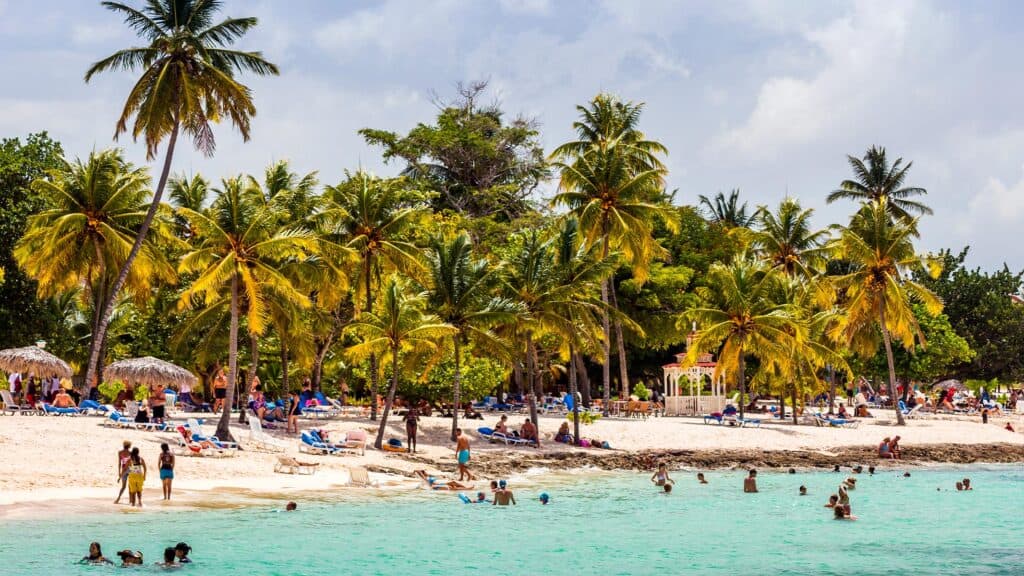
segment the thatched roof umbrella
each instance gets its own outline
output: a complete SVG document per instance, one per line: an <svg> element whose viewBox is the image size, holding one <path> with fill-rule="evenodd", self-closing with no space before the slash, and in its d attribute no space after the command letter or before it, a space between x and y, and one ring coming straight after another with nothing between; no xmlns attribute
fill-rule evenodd
<svg viewBox="0 0 1024 576"><path fill-rule="evenodd" d="M104 371L104 380L119 380L129 383L136 383L151 386L174 386L179 387L183 384L193 384L198 380L191 372L174 364L152 357L146 357L122 360L109 364Z"/></svg>
<svg viewBox="0 0 1024 576"><path fill-rule="evenodd" d="M62 378L70 378L73 373L69 365L61 359L37 346L31 346L20 348L8 349L0 351L0 369L10 373L15 372L30 373L36 376L45 377L55 375Z"/></svg>

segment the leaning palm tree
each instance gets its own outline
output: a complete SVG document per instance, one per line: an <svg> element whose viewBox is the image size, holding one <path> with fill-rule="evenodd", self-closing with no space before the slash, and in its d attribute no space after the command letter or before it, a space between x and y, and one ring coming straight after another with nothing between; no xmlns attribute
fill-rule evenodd
<svg viewBox="0 0 1024 576"><path fill-rule="evenodd" d="M247 142L250 132L250 121L256 111L250 90L235 78L238 73L245 71L261 76L279 73L277 67L263 58L261 53L235 50L229 47L257 25L256 18L230 18L213 23L222 3L214 0L148 0L144 8L138 9L119 2L106 1L102 3L108 9L123 16L125 22L145 42L145 46L122 49L92 65L84 76L87 83L97 74L113 70L141 71L141 75L130 92L115 129L115 138L128 131L128 122L135 118L131 131L133 138L144 137L148 159L155 158L160 142L169 138L165 160L150 206L136 234L134 243L100 312L100 324L94 337L103 340L113 304L126 280L157 212L168 179L177 137L182 130L193 139L195 147L206 155L213 155L215 142L211 124L227 116ZM86 378L89 382L96 373L97 352L95 347L87 366Z"/></svg>
<svg viewBox="0 0 1024 576"><path fill-rule="evenodd" d="M230 314L229 335L229 382L225 404L217 428L217 437L230 438L229 420L238 371L238 334L241 305L244 299L248 330L251 335L261 335L271 320L270 307L276 303L285 302L301 307L310 305L307 296L296 289L292 282L281 270L283 263L306 258L316 246L315 238L307 230L279 228L277 214L251 192L241 176L224 180L211 207L205 212L179 209L198 231L194 248L180 259L179 272L189 274L194 273L198 276L180 297L179 307L188 308L201 306L212 312L224 309L226 303Z"/></svg>
<svg viewBox="0 0 1024 576"><path fill-rule="evenodd" d="M748 228L755 222L755 214L747 214L747 202L739 203L739 189L733 189L727 198L721 191L712 199L704 195L698 195L699 202L698 208L708 220L727 229Z"/></svg>
<svg viewBox="0 0 1024 576"><path fill-rule="evenodd" d="M458 426L458 412L461 400L461 360L462 346L472 341L480 348L504 349L504 342L490 330L495 326L513 321L520 308L511 300L495 296L494 291L499 280L500 269L485 260L473 257L471 240L467 234L463 233L450 238L435 237L432 241L426 258L430 281L427 291L427 299L430 309L445 323L457 329L452 335L454 359L452 441L455 441L455 431Z"/></svg>
<svg viewBox="0 0 1024 576"><path fill-rule="evenodd" d="M442 339L456 335L459 329L441 321L438 317L425 312L426 295L409 295L405 293L403 283L392 274L382 288L380 306L377 312L364 312L347 328L348 332L361 339L360 343L348 348L347 353L356 360L362 360L372 355L391 360L392 376L374 446L381 450L387 422L398 384L408 363L401 361L438 353L440 348L438 344Z"/></svg>
<svg viewBox="0 0 1024 576"><path fill-rule="evenodd" d="M924 345L924 338L913 312L912 303L921 302L932 315L942 311L942 301L926 287L912 280L910 272L927 266L934 275L939 272L935 261L921 258L915 251L912 240L916 235L916 220L909 222L899 219L892 219L887 200L883 198L876 202L865 204L853 218L849 226L842 228L836 245L842 258L853 269L833 280L842 297L844 316L833 326L833 333L843 338L854 352L869 356L877 350L877 335L881 333L887 357L889 393L894 405L898 424L903 425L904 419L896 401L896 379L891 341L894 336L909 350L917 344Z"/></svg>
<svg viewBox="0 0 1024 576"><path fill-rule="evenodd" d="M769 265L780 270L787 276L801 275L807 278L813 276L818 268L824 264L828 251L829 232L825 230L814 230L810 222L814 209L803 209L798 200L786 198L780 204L775 213L763 207L754 215L759 228L751 234L753 247L757 254L768 261Z"/></svg>
<svg viewBox="0 0 1024 576"><path fill-rule="evenodd" d="M374 290L385 266L402 271L410 271L421 268L419 249L408 240L423 211L410 205L416 196L409 190L405 179L380 179L360 170L354 174L346 174L346 180L335 186L328 186L325 191L326 206L320 217L325 242L354 251L359 263L357 287L362 290L365 304L358 314L373 312ZM371 396L371 419L376 420L378 383L377 354L371 351L368 355Z"/></svg>
<svg viewBox="0 0 1024 576"><path fill-rule="evenodd" d="M793 350L802 349L807 340L807 327L792 304L778 301L775 297L779 284L783 279L780 273L755 260L740 256L728 264L716 263L710 267L706 277L707 286L699 291L703 303L684 313L679 325L683 329L693 321L700 327L688 352L687 362L695 362L702 351L719 350L719 358L713 377L717 380L723 373L734 374L740 394L740 416L743 417L746 392L745 357L753 355L766 364L783 365Z"/></svg>
<svg viewBox="0 0 1024 576"><path fill-rule="evenodd" d="M561 173L559 191L552 204L567 206L578 220L588 243L602 241L605 258L613 250L621 252L631 263L636 280L645 281L650 260L664 252L653 238L653 225L660 220L673 232L676 228L676 213L660 202L666 170L658 155L668 154L663 144L648 139L637 127L643 104L621 101L607 94L599 94L587 107L577 106L582 118L573 124L580 138L557 147L550 157L561 160L553 164ZM606 316L605 349L602 354L603 382L606 410L610 399L610 358L611 326ZM615 322L618 349L622 395L628 395L629 384L621 322ZM602 300L606 308L615 308L614 280L610 275L601 285Z"/></svg>
<svg viewBox="0 0 1024 576"><path fill-rule="evenodd" d="M865 153L863 159L852 156L847 157L855 176L855 180L845 180L840 184L840 188L830 193L827 198L828 204L840 199L849 199L861 202L879 202L885 199L888 212L892 216L908 223L913 220L914 215L929 215L934 212L926 205L910 198L928 194L924 188L904 186L907 174L913 163L909 162L903 167L903 158L898 158L890 165L885 148L873 146Z"/></svg>
<svg viewBox="0 0 1024 576"><path fill-rule="evenodd" d="M65 162L63 167L33 182L33 189L46 199L48 208L29 218L27 230L15 246L14 255L20 266L38 282L38 293L42 299L81 289L92 313L90 333L97 335L101 309L113 287L116 274L127 258L149 202L149 177L145 169L136 167L126 161L118 148L91 153L86 161ZM126 285L132 295L141 300L148 298L152 286L157 283L171 283L176 279L173 268L164 257L164 250L156 245L157 240L151 237L147 240L126 280ZM93 337L90 343L90 357L94 352L98 358L105 347L105 337ZM170 241L168 228L161 218L153 228L164 242Z"/></svg>

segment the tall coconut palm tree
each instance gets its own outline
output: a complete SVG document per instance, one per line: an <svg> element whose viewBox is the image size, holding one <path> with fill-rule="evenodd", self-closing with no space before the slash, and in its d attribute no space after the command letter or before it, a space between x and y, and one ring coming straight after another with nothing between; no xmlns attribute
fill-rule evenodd
<svg viewBox="0 0 1024 576"><path fill-rule="evenodd" d="M719 357L713 378L717 379L724 373L734 375L740 394L740 416L743 417L746 392L745 357L750 354L767 363L782 364L782 359L790 356L792 350L802 348L807 341L807 327L792 304L778 301L774 296L783 277L777 270L768 268L758 261L740 256L728 264L716 263L710 267L706 278L708 286L699 292L703 303L685 313L680 322L680 328L684 329L694 320L699 328L688 352L688 362L695 362L702 351L719 350Z"/></svg>
<svg viewBox="0 0 1024 576"><path fill-rule="evenodd" d="M698 196L699 201L698 208L708 220L727 229L748 228L755 222L755 214L748 214L747 202L739 203L739 189L732 189L727 199L723 192L718 192L713 199L703 195Z"/></svg>
<svg viewBox="0 0 1024 576"><path fill-rule="evenodd" d="M753 247L756 253L767 261L771 267L779 269L787 276L801 275L808 278L814 275L819 267L823 265L829 249L828 244L830 238L828 230L814 230L811 224L814 209L803 209L797 199L787 198L780 203L776 213L762 207L754 216L759 228L752 233Z"/></svg>
<svg viewBox="0 0 1024 576"><path fill-rule="evenodd" d="M170 190L169 195L172 205L176 207L185 208L195 211L201 211L205 208L209 192L209 184L203 176L197 174L191 178L182 176L171 178L168 184ZM178 227L179 235L187 241L195 236L195 231L190 224L180 213L175 212L175 221Z"/></svg>
<svg viewBox="0 0 1024 576"><path fill-rule="evenodd" d="M138 9L119 2L104 1L103 6L120 15L147 45L123 49L93 64L86 73L84 81L89 82L95 75L109 71L141 71L141 75L131 90L115 129L115 138L128 131L128 123L135 118L131 131L133 138L143 137L150 161L155 158L160 143L167 137L168 144L163 167L149 208L137 232L133 245L101 310L96 339L103 340L114 301L126 281L159 207L169 175L176 142L180 131L191 137L196 148L208 156L214 154L215 142L211 124L227 116L247 142L250 134L250 121L257 111L249 88L237 81L236 75L242 71L260 75L278 75L277 67L263 58L261 53L235 50L230 47L258 24L256 18L228 18L215 24L214 19L221 7L221 2L214 0L148 0L144 8ZM99 348L93 345L86 373L86 381L93 381Z"/></svg>
<svg viewBox="0 0 1024 576"><path fill-rule="evenodd" d="M198 231L194 248L181 259L178 272L199 274L181 296L178 305L183 308L202 306L209 310L222 309L227 303L230 313L229 338L229 382L225 404L217 428L217 437L230 438L229 420L238 373L238 334L241 305L244 299L248 330L251 335L262 335L270 320L270 307L276 302L285 302L302 307L309 306L308 297L296 289L292 282L281 270L283 263L306 258L317 246L314 236L304 229L282 229L278 224L278 214L256 196L241 177L224 180L211 207L205 213L183 208L179 209Z"/></svg>
<svg viewBox="0 0 1024 576"><path fill-rule="evenodd" d="M450 238L436 237L432 240L426 259L429 278L427 297L429 308L445 323L455 328L452 338L455 368L453 382L453 413L451 439L455 441L455 431L458 426L458 412L461 400L461 363L462 346L472 341L482 348L504 349L504 342L490 330L495 326L513 321L521 309L511 300L495 296L495 289L500 279L500 269L483 259L474 258L472 252L472 242L467 234L463 233Z"/></svg>
<svg viewBox="0 0 1024 576"><path fill-rule="evenodd" d="M138 230L142 224L151 193L149 187L150 179L145 169L136 167L126 161L118 148L91 153L87 160L66 161L63 167L34 182L33 189L46 199L48 208L29 218L27 230L15 246L14 255L20 266L38 282L39 297L45 298L79 290L88 300L88 307L92 311L91 334L97 334L101 308L114 286L116 274L127 258ZM130 294L139 299L147 298L154 283L173 283L176 277L155 238L149 238L125 281ZM161 241L170 242L168 228L162 218L154 227ZM92 344L98 353L105 348L105 338L94 336Z"/></svg>
<svg viewBox="0 0 1024 576"><path fill-rule="evenodd" d="M934 212L926 205L910 198L927 195L925 188L904 186L907 175L913 163L909 161L904 167L902 157L890 164L884 147L871 146L862 158L847 156L848 160L856 179L843 181L838 189L830 193L827 198L828 204L844 198L861 202L878 202L885 200L889 214L907 223L911 222L915 215L929 215Z"/></svg>
<svg viewBox="0 0 1024 576"><path fill-rule="evenodd" d="M916 220L892 219L887 199L883 198L878 201L865 204L848 226L841 228L837 244L840 255L852 270L833 279L842 296L844 316L833 328L834 334L843 338L854 352L869 356L877 349L877 334L881 334L886 352L889 376L888 386L899 426L905 423L896 401L896 379L891 341L894 336L909 350L917 344L925 345L924 337L913 313L912 303L921 302L931 314L941 313L942 301L926 287L912 280L910 272L926 265L934 275L939 273L936 261L918 256L912 244L916 234Z"/></svg>
<svg viewBox="0 0 1024 576"><path fill-rule="evenodd" d="M638 127L642 104L621 101L607 94L599 94L587 107L577 106L582 118L573 125L580 138L557 147L550 157L561 160L553 164L561 173L559 191L552 204L567 206L578 220L588 242L602 241L606 258L612 250L620 251L628 260L639 283L645 281L650 261L663 251L653 238L653 225L660 220L673 232L677 226L675 213L660 202L666 170L658 155L668 153L663 144L647 139ZM606 410L610 400L610 359L611 325L605 317L606 331L603 358L603 382ZM622 396L628 395L629 384L621 322L615 322L618 347ZM610 275L600 287L605 308L614 308L614 280Z"/></svg>
<svg viewBox="0 0 1024 576"><path fill-rule="evenodd" d="M387 267L402 271L410 271L422 268L420 250L409 241L413 229L423 213L422 209L412 205L417 196L411 192L405 179L380 179L360 170L354 174L347 174L346 180L325 190L326 207L321 216L326 231L325 240L355 252L359 265L357 285L363 294L365 305L358 311L359 315L373 312L374 287L379 284L383 267ZM378 383L377 355L372 351L368 354L371 395L371 419L376 420Z"/></svg>
<svg viewBox="0 0 1024 576"><path fill-rule="evenodd" d="M347 353L356 360L362 360L372 355L391 361L392 377L374 445L377 449L381 449L387 422L397 388L406 366L402 361L424 355L438 354L439 342L458 333L458 329L443 322L436 316L425 312L427 299L425 294L409 295L405 293L403 283L393 274L382 288L378 312L363 312L346 330L361 339L360 343L348 348Z"/></svg>

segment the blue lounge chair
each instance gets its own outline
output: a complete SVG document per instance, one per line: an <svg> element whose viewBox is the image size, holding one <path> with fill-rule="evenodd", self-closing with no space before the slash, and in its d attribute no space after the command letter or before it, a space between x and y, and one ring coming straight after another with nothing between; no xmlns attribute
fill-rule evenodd
<svg viewBox="0 0 1024 576"><path fill-rule="evenodd" d="M497 432L488 427L480 427L477 430L480 435L493 443L500 442L513 445L525 445L532 444L533 442L518 437Z"/></svg>
<svg viewBox="0 0 1024 576"><path fill-rule="evenodd" d="M337 449L323 442L316 440L314 436L309 431L301 432L300 439L300 452L315 454L329 454L333 455L338 453Z"/></svg>
<svg viewBox="0 0 1024 576"><path fill-rule="evenodd" d="M759 428L761 424L761 419L751 418L742 418L736 417L735 420L739 425L741 427L751 426L754 427Z"/></svg>
<svg viewBox="0 0 1024 576"><path fill-rule="evenodd" d="M78 416L82 414L82 411L77 408L72 407L62 408L51 405L51 404L44 403L42 404L44 412L48 415L61 416Z"/></svg>
<svg viewBox="0 0 1024 576"><path fill-rule="evenodd" d="M709 424L713 422L717 423L721 425L723 422L723 415L720 413L714 413L708 414L703 416L704 423Z"/></svg>

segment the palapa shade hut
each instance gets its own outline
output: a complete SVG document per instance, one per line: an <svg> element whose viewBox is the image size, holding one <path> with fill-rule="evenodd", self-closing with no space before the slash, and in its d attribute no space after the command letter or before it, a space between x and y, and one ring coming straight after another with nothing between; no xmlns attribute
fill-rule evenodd
<svg viewBox="0 0 1024 576"><path fill-rule="evenodd" d="M122 360L112 363L106 367L103 374L105 380L119 380L126 383L141 384L151 387L155 385L160 386L172 386L179 387L183 384L195 384L197 379L191 372L174 364L152 357L146 357Z"/></svg>
<svg viewBox="0 0 1024 576"><path fill-rule="evenodd" d="M8 349L0 351L0 369L10 373L16 372L43 377L54 375L63 378L70 378L73 373L69 365L61 359L39 347L31 346L20 348Z"/></svg>

